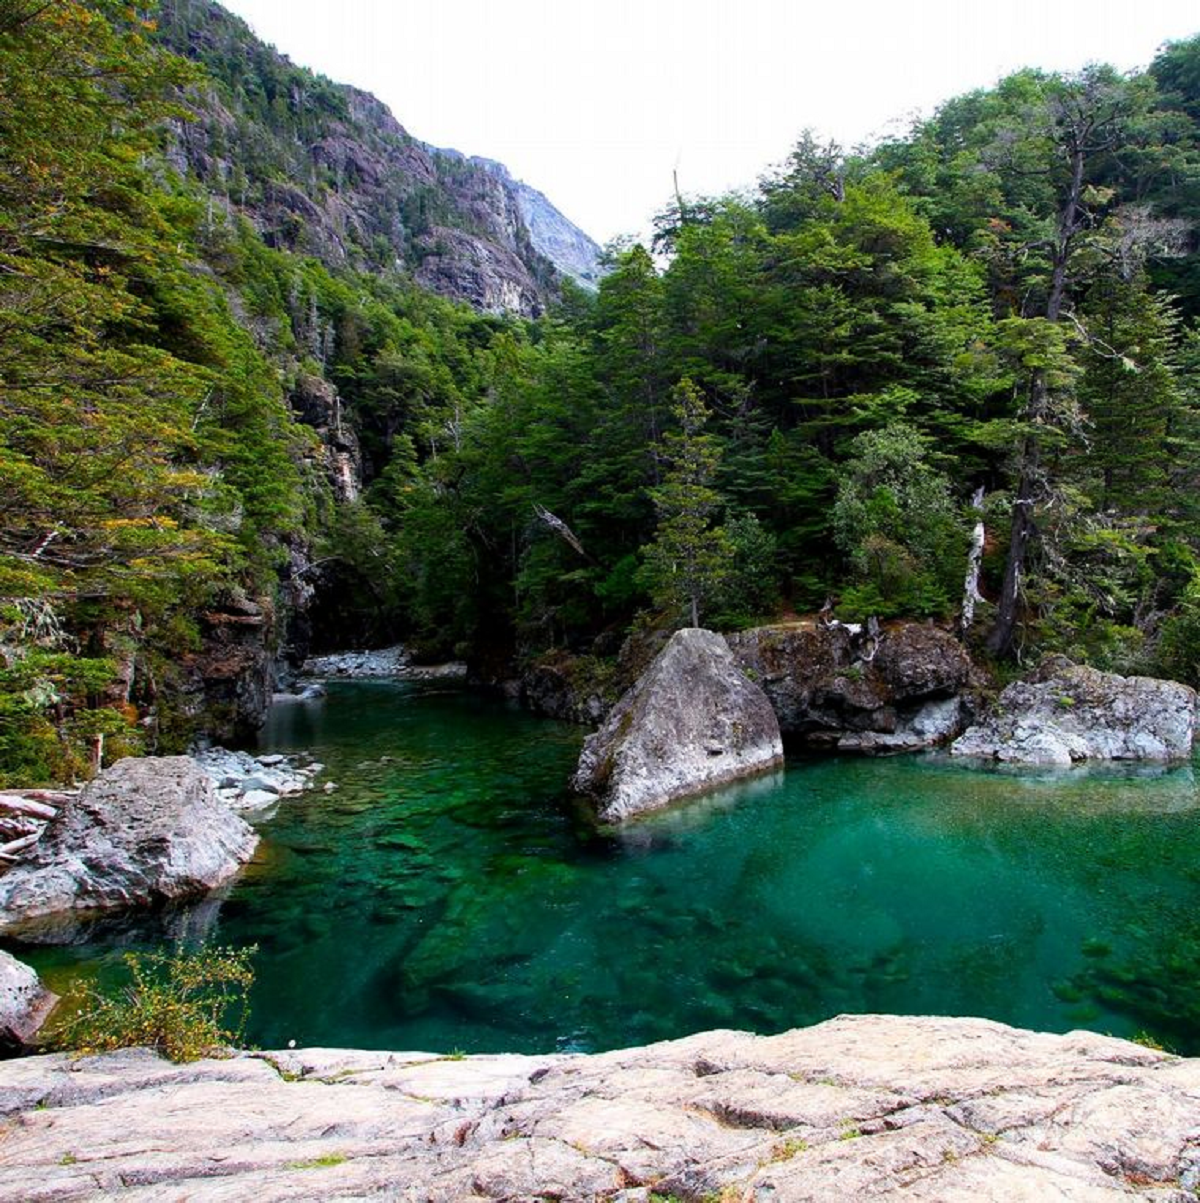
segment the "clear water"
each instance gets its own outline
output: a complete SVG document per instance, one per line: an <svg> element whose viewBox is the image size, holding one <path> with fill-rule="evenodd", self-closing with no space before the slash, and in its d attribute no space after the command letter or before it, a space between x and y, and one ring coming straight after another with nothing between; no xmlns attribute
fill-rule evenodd
<svg viewBox="0 0 1200 1203"><path fill-rule="evenodd" d="M475 1051L594 1050L672 1037L715 1026L777 1031L849 1011L980 1015L1049 1031L1085 1027L1128 1036L1143 1030L1182 1052L1200 1053L1200 796L1192 766L1145 772L1003 773L968 768L936 758L792 759L784 771L605 835L592 830L564 792L582 734L461 689L388 683L332 685L325 702L276 709L262 748L312 751L340 788L285 801L266 823L259 855L218 907L198 908L189 923L219 943L259 945L250 1040L264 1047L298 1044ZM165 925L141 922L97 945L20 951L60 988L76 973L112 973L122 947L161 944Z"/></svg>

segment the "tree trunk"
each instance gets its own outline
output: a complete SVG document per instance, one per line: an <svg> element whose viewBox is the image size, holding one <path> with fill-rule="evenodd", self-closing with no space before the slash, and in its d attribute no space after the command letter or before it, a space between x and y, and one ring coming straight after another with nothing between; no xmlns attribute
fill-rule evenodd
<svg viewBox="0 0 1200 1203"><path fill-rule="evenodd" d="M976 603L983 599L979 589L982 559L986 540L986 532L982 514L984 490L981 485L973 495L972 502L973 508L980 512L980 517L974 526L964 582L963 597L960 620L960 629L964 639L973 623Z"/></svg>
<svg viewBox="0 0 1200 1203"><path fill-rule="evenodd" d="M1041 448L1037 433L1031 432L1026 435L1022 448L1018 494L1013 506L1008 555L995 622L985 644L993 655L1006 656L1011 650L1018 618L1020 590L1029 546L1036 533L1033 517L1035 498L1040 486ZM1081 226L1081 204L1084 178L1085 154L1082 142L1076 142L1071 151L1071 177L1065 202L1059 216L1052 254L1052 268L1044 315L1049 322L1059 322L1066 291L1067 273L1073 241ZM1047 416L1050 396L1045 370L1037 370L1032 378L1026 417L1032 423L1041 424Z"/></svg>

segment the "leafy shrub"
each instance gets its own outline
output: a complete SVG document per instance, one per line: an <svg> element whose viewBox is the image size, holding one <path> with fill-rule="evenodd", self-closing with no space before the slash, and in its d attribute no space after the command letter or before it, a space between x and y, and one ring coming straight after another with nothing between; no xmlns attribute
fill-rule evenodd
<svg viewBox="0 0 1200 1203"><path fill-rule="evenodd" d="M258 946L236 949L213 946L167 953L127 953L124 958L129 980L119 990L109 992L89 983L64 1004L63 1011L75 1013L52 1032L48 1043L54 1048L88 1054L128 1047L151 1047L175 1062L190 1062L241 1044L248 1015L248 993L255 976L250 962Z"/></svg>

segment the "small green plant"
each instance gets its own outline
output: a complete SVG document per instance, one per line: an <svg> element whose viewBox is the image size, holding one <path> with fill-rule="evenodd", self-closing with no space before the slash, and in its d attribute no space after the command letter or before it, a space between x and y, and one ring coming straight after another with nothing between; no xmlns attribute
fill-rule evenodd
<svg viewBox="0 0 1200 1203"><path fill-rule="evenodd" d="M202 947L195 950L179 949L170 953L128 953L124 958L129 980L118 990L109 992L89 983L62 1009L71 1017L56 1027L48 1042L51 1047L87 1054L127 1047L149 1046L175 1062L189 1062L241 1043L248 1014L248 992L254 978L251 960L258 947L241 948Z"/></svg>
<svg viewBox="0 0 1200 1203"><path fill-rule="evenodd" d="M306 1160L289 1163L289 1168L297 1170L305 1170L337 1166L346 1162L347 1158L345 1154L335 1152Z"/></svg>
<svg viewBox="0 0 1200 1203"><path fill-rule="evenodd" d="M810 1147L807 1141L802 1138L785 1138L773 1147L770 1160L775 1163L791 1159L799 1154L807 1151Z"/></svg>
<svg viewBox="0 0 1200 1203"><path fill-rule="evenodd" d="M70 1166L76 1164L78 1160L77 1156L70 1152L65 1152L59 1160L59 1165L64 1166Z"/></svg>
<svg viewBox="0 0 1200 1203"><path fill-rule="evenodd" d="M451 1061L461 1061L466 1059L467 1055L465 1051L456 1048L447 1053L444 1059Z"/></svg>
<svg viewBox="0 0 1200 1203"><path fill-rule="evenodd" d="M862 1134L860 1130L852 1119L846 1119L841 1122L838 1139L842 1141L846 1141L859 1138Z"/></svg>
<svg viewBox="0 0 1200 1203"><path fill-rule="evenodd" d="M1135 1033L1129 1040L1134 1043L1154 1051L1163 1052L1169 1052L1173 1051L1170 1049L1149 1032L1143 1029Z"/></svg>

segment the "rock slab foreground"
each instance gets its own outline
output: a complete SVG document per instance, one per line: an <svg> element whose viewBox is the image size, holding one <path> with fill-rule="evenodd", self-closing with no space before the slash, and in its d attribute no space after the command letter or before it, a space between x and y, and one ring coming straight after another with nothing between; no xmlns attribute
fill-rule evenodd
<svg viewBox="0 0 1200 1203"><path fill-rule="evenodd" d="M92 1199L117 1191L128 1200L392 1198L407 1201L493 1200L646 1201L653 1194L690 1201L708 1198L776 1203L864 1199L1105 1201L1131 1198L1190 1203L1200 1187L1200 1063L1089 1033L1042 1035L984 1020L854 1016L771 1037L719 1031L661 1044L597 1055L440 1058L414 1053L307 1050L251 1054L175 1067L142 1049L87 1058L39 1057L0 1064L0 1200Z"/></svg>

